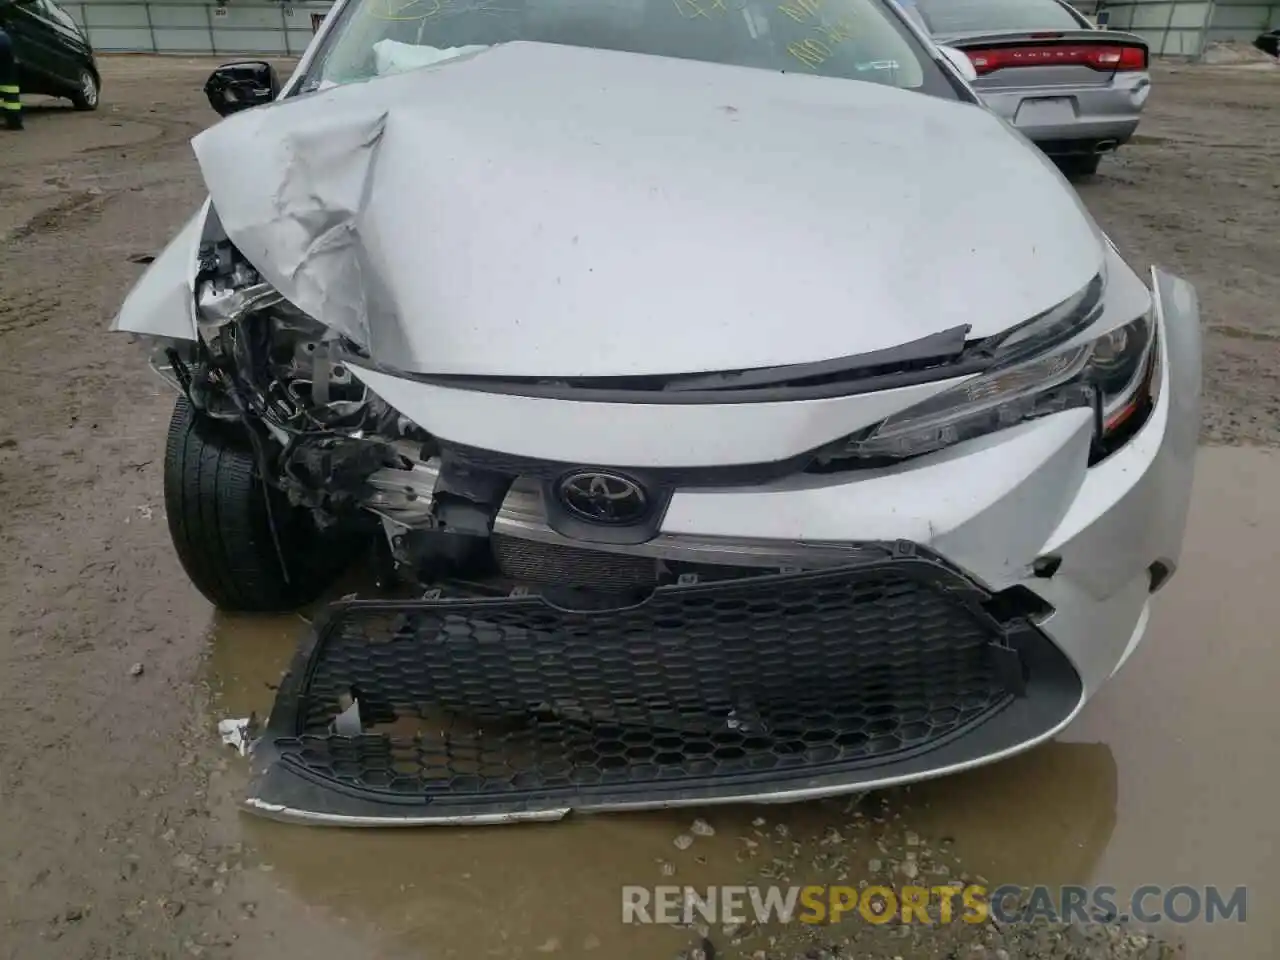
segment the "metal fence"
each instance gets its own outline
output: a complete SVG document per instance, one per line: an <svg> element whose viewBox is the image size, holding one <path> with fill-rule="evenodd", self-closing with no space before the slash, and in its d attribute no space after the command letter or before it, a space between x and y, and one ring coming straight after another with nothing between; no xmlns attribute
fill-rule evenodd
<svg viewBox="0 0 1280 960"><path fill-rule="evenodd" d="M132 52L198 55L301 55L331 5L332 1L276 2L269 0L232 0L226 3L210 3L188 0L84 0L60 3L86 31L95 49L104 52Z"/></svg>
<svg viewBox="0 0 1280 960"><path fill-rule="evenodd" d="M1256 0L1213 0L1214 12L1205 37L1205 42L1226 41L1251 42L1259 34L1268 30L1280 28L1280 2L1260 3Z"/></svg>
<svg viewBox="0 0 1280 960"><path fill-rule="evenodd" d="M302 54L333 0L225 0L221 3L198 0L67 0L61 3L86 30L95 48L105 52L137 52L200 55L297 55ZM1200 57L1207 42L1227 40L1249 42L1260 32L1280 26L1280 0L1082 0L1077 5L1088 14L1099 8L1111 12L1111 27L1142 35L1156 56Z"/></svg>
<svg viewBox="0 0 1280 960"><path fill-rule="evenodd" d="M1257 0L1198 0L1194 2L1138 0L1102 0L1097 6L1110 12L1110 28L1134 33L1145 39L1154 55L1199 59L1208 43L1224 41L1250 43L1260 33L1280 25L1280 0L1261 2Z"/></svg>
<svg viewBox="0 0 1280 960"><path fill-rule="evenodd" d="M1214 6L1213 2L1151 2L1147 0L1112 2L1108 0L1098 6L1110 13L1109 28L1130 32L1142 37L1147 43L1152 53L1158 56L1199 57L1203 49L1204 35L1212 18Z"/></svg>

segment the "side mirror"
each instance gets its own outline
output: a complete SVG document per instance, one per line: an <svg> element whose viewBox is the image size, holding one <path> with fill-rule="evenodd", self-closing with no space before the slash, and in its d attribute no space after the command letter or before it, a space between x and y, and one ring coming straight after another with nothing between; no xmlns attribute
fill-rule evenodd
<svg viewBox="0 0 1280 960"><path fill-rule="evenodd" d="M279 95L281 87L276 71L270 64L262 61L240 61L222 65L211 74L204 87L204 91L214 111L223 116L273 101Z"/></svg>
<svg viewBox="0 0 1280 960"><path fill-rule="evenodd" d="M961 74L968 83L977 79L977 71L967 55L961 50L945 45L939 45L939 49L956 71Z"/></svg>
<svg viewBox="0 0 1280 960"><path fill-rule="evenodd" d="M1107 29L1110 19L1110 11L1097 11L1095 19L1096 26L1100 29L1104 30Z"/></svg>

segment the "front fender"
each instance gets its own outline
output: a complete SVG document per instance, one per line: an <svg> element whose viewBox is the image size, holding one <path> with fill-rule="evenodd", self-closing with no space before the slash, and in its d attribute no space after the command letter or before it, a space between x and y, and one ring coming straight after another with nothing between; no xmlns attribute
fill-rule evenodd
<svg viewBox="0 0 1280 960"><path fill-rule="evenodd" d="M195 292L195 281L200 243L211 225L211 203L207 198L197 213L187 222L137 281L126 297L111 325L111 330L181 340L197 339Z"/></svg>

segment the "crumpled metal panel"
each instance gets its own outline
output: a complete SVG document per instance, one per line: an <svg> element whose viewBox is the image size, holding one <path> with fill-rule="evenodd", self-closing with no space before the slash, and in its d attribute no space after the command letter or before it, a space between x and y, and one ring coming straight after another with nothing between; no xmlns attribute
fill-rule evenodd
<svg viewBox="0 0 1280 960"><path fill-rule="evenodd" d="M976 338L1007 329L1075 293L1100 269L1103 244L1084 207L1043 157L983 109L883 84L517 41L420 69L290 98L232 116L194 139L195 153L225 231L263 275L297 306L369 348L375 360L408 372L537 377L651 375L809 363L885 349L965 324Z"/></svg>

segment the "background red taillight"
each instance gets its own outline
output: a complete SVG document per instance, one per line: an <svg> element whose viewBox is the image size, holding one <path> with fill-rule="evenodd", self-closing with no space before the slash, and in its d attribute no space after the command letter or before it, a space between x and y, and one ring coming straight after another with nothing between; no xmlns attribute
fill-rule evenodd
<svg viewBox="0 0 1280 960"><path fill-rule="evenodd" d="M1004 68L1024 66L1037 66L1078 65L1101 71L1125 71L1142 70L1148 68L1148 52L1145 47L1108 44L1047 44L1043 45L1015 46L965 51L979 76L985 75Z"/></svg>

